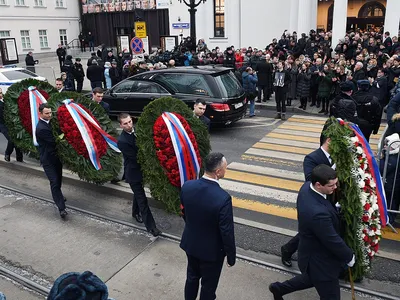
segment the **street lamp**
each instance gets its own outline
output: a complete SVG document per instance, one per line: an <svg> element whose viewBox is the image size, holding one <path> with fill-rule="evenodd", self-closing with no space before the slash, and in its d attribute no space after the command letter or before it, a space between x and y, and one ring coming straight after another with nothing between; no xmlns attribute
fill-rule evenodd
<svg viewBox="0 0 400 300"><path fill-rule="evenodd" d="M195 43L196 41L196 15L197 9L196 9L202 2L204 3L207 1L205 0L179 0L180 3L184 2L186 6L190 7L189 8L190 18L190 34L191 38Z"/></svg>

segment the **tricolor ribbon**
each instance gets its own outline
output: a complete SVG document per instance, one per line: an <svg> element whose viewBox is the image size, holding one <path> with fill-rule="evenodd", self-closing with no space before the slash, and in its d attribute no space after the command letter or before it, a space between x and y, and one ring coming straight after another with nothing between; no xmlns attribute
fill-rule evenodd
<svg viewBox="0 0 400 300"><path fill-rule="evenodd" d="M31 118L32 130L33 142L35 146L39 146L37 141L36 134L36 128L39 121L39 108L40 104L44 103L48 103L44 97L33 85L28 88L29 92L29 96L30 108Z"/></svg>
<svg viewBox="0 0 400 300"><path fill-rule="evenodd" d="M388 221L387 205L386 200L383 182L380 174L378 165L375 159L371 148L368 142L359 128L358 125L352 123L348 123L349 128L354 132L363 148L368 162L372 177L376 185L377 201L380 213L380 218L382 227L385 227ZM342 126L346 123L341 119L337 119Z"/></svg>
<svg viewBox="0 0 400 300"><path fill-rule="evenodd" d="M175 154L178 162L179 171L180 175L181 187L186 181L190 180L197 179L199 175L200 171L200 167L198 158L196 152L192 143L187 133L179 119L173 114L168 112L163 112L162 117L168 129L174 149Z"/></svg>
<svg viewBox="0 0 400 300"><path fill-rule="evenodd" d="M74 121L78 128L81 134L83 140L88 151L89 157L92 163L96 170L100 170L101 168L100 159L95 141L92 133L88 125L91 124L103 137L109 146L116 152L121 153L117 146L117 140L102 129L93 118L89 113L88 113L81 107L75 103L74 103L72 99L67 99L63 101L63 102Z"/></svg>

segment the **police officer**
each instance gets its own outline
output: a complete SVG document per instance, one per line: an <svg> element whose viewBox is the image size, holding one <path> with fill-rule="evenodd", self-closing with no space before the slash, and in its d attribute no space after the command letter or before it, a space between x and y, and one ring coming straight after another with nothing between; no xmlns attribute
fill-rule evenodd
<svg viewBox="0 0 400 300"><path fill-rule="evenodd" d="M81 65L81 60L80 58L76 58L75 60L74 69L74 76L77 83L77 87L76 91L79 93L81 93L83 87L83 83L85 75L82 64Z"/></svg>
<svg viewBox="0 0 400 300"><path fill-rule="evenodd" d="M381 120L381 107L379 101L379 99L369 92L370 86L370 82L367 80L361 80L357 82L358 90L353 97L356 101L357 107L357 114L358 120L357 124L367 140L369 140L371 133L377 134L378 132Z"/></svg>

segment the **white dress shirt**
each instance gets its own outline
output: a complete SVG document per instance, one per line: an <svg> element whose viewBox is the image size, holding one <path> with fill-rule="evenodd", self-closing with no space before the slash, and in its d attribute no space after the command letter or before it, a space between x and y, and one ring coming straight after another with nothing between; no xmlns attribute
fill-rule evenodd
<svg viewBox="0 0 400 300"><path fill-rule="evenodd" d="M323 152L332 166L331 167L333 170L336 170L336 164L334 164L332 165L332 159L329 153L326 151L325 150L323 147L320 147L320 148Z"/></svg>
<svg viewBox="0 0 400 300"><path fill-rule="evenodd" d="M207 180L213 181L217 183L219 186L219 181L216 179L208 177L203 175L203 177L201 177Z"/></svg>
<svg viewBox="0 0 400 300"><path fill-rule="evenodd" d="M319 192L313 187L312 183L310 183L310 188L316 193L320 195L325 199L327 199L327 195L325 194L323 194Z"/></svg>

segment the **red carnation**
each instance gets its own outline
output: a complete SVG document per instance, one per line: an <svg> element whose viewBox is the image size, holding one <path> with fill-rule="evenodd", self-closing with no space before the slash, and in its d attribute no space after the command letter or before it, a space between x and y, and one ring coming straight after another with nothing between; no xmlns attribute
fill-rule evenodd
<svg viewBox="0 0 400 300"><path fill-rule="evenodd" d="M367 212L371 207L372 206L368 203L367 202L364 206L364 208Z"/></svg>
<svg viewBox="0 0 400 300"><path fill-rule="evenodd" d="M362 220L362 221L366 223L367 222L369 221L369 216L367 215L363 215Z"/></svg>
<svg viewBox="0 0 400 300"><path fill-rule="evenodd" d="M369 241L369 236L367 235L365 235L363 239L366 243L367 242Z"/></svg>
<svg viewBox="0 0 400 300"><path fill-rule="evenodd" d="M29 90L26 90L22 92L17 100L20 119L23 126L27 132L31 135L32 135L32 122L30 109ZM45 91L41 90L39 90L39 91L47 101L48 97L49 99L49 96Z"/></svg>

